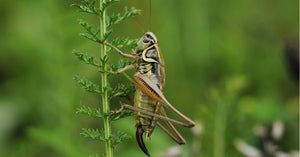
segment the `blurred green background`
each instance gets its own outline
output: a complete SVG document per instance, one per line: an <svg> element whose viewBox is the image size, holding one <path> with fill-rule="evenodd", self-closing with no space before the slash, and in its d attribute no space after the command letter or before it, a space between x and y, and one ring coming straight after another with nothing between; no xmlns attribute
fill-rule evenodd
<svg viewBox="0 0 300 157"><path fill-rule="evenodd" d="M209 157L218 154L228 157L243 157L236 149L233 142L237 139L242 139L253 146L257 146L258 137L252 131L255 124L271 126L274 120L282 120L285 126L285 135L280 143L280 149L286 152L299 149L299 97L298 39L299 29L298 1L262 0L243 1L235 0L220 1L198 0L152 0L151 31L157 35L166 65L166 82L165 96L176 108L202 126L201 136L193 133L191 129L177 127L188 143L181 147L183 157L198 156ZM80 136L81 128L103 128L102 121L85 116L75 114L76 108L83 105L99 108L101 98L97 95L85 92L72 79L74 75L79 74L100 84L100 76L96 69L78 61L72 53L72 49L78 49L98 57L100 46L77 35L84 30L78 24L77 19L85 19L97 26L98 20L71 7L70 4L81 2L73 0L29 0L25 1L9 0L0 0L0 148L0 156L39 157L79 157L105 153L104 144ZM122 130L133 137L129 140L115 147L115 155L121 157L144 156L135 141L134 117L129 117L113 123L113 130ZM167 149L178 145L159 129L156 129L152 136L152 140L145 143L153 156L163 156ZM120 12L124 6L134 6L142 10L142 15L137 18L145 29L148 27L149 9L149 0L123 0L110 8L110 12ZM142 37L142 30L133 18L113 28L113 36L126 36L137 38ZM110 81L112 85L121 81L128 82L123 76L114 76ZM112 108L117 110L119 100L111 100ZM170 117L176 118L175 114L169 113ZM111 54L112 59L119 55Z"/></svg>

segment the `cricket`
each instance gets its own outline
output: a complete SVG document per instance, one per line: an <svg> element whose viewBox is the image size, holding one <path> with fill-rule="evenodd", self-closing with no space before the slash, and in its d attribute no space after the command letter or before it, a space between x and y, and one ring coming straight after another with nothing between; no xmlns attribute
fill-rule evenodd
<svg viewBox="0 0 300 157"><path fill-rule="evenodd" d="M121 102L121 108L116 111L112 111L111 114L116 114L121 112L125 109L129 109L134 111L136 121L135 125L136 131L136 139L139 146L144 153L148 156L151 156L145 145L143 139L144 133L146 139L150 139L152 133L155 127L157 126L163 130L169 137L179 144L186 144L185 140L172 124L176 124L188 128L194 127L195 123L175 108L171 104L164 96L165 80L165 66L163 57L159 46L157 37L151 32L145 32L134 49L132 54L124 53L116 47L109 43L101 41L98 41L99 43L109 47L116 51L123 57L135 61L134 63L116 71L106 71L99 69L100 72L106 72L114 74L120 74L132 69L136 69L134 76L133 82L136 88L134 97L133 106L125 103ZM179 121L169 118L165 112L164 107L167 108L173 112L185 122ZM159 119L165 122L169 129L166 128L158 121ZM151 0L150 2L150 19L151 17Z"/></svg>

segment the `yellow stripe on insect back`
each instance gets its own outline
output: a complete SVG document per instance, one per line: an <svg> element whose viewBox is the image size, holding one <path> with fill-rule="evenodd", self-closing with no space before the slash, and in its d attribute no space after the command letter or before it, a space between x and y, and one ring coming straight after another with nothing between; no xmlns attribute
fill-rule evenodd
<svg viewBox="0 0 300 157"><path fill-rule="evenodd" d="M144 61L149 62L153 62L157 63L157 61L151 58L147 58L146 55L146 54L148 50L153 48L155 46L150 46L149 48L145 49L142 53L142 57Z"/></svg>

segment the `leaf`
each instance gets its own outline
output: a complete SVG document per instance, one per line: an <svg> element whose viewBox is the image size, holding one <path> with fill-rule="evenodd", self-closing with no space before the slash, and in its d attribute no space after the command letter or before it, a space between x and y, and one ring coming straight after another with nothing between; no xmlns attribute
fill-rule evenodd
<svg viewBox="0 0 300 157"><path fill-rule="evenodd" d="M86 38L95 42L98 42L99 40L98 35L99 37L100 30L99 28L95 29L94 30L93 26L84 21L80 19L79 22L80 25L85 28L86 32L84 33L80 33L81 36L86 37Z"/></svg>
<svg viewBox="0 0 300 157"><path fill-rule="evenodd" d="M79 76L75 76L74 79L76 82L82 86L82 88L88 91L93 93L102 94L101 90L100 90L99 86L90 81L86 79L80 78Z"/></svg>
<svg viewBox="0 0 300 157"><path fill-rule="evenodd" d="M133 84L129 83L128 84L124 85L126 84L118 84L109 94L109 96L110 98L120 96L124 96L129 95L129 94L134 92L135 90L135 86Z"/></svg>
<svg viewBox="0 0 300 157"><path fill-rule="evenodd" d="M120 22L132 17L140 14L140 10L138 10L132 7L129 11L127 8L125 8L124 13L122 16L119 14L121 13L119 13L115 15L113 15L107 19L107 25L106 27L108 28L119 23L120 23Z"/></svg>
<svg viewBox="0 0 300 157"><path fill-rule="evenodd" d="M112 134L107 140L105 137L104 130L102 129L95 129L91 128L85 129L87 128L82 128L82 132L80 133L83 137L88 138L89 138L103 142L108 142L106 141L111 140L112 142L112 146L117 146L115 145L119 144L125 140L126 140L130 139L130 135L129 137L126 133L119 131L115 134Z"/></svg>
<svg viewBox="0 0 300 157"><path fill-rule="evenodd" d="M93 109L89 107L83 106L84 107L77 108L77 109L76 113L79 114L83 114L87 115L91 117L98 118L103 118L103 116L100 111L99 109Z"/></svg>
<svg viewBox="0 0 300 157"><path fill-rule="evenodd" d="M108 30L103 36L101 41L106 41L109 36L112 32L112 30Z"/></svg>
<svg viewBox="0 0 300 157"><path fill-rule="evenodd" d="M112 145L115 146L121 143L126 140L130 139L131 137L126 134L126 133L119 131L114 135L113 133L112 137L111 141L112 139Z"/></svg>
<svg viewBox="0 0 300 157"><path fill-rule="evenodd" d="M108 140L106 139L105 138L104 130L102 129L98 130L100 129L87 128L89 129L83 128L82 127L82 132L80 134L84 137L89 138L103 142L105 142Z"/></svg>
<svg viewBox="0 0 300 157"><path fill-rule="evenodd" d="M117 47L118 48L129 47L129 48L133 47L137 45L137 42L141 39L136 39L120 38L115 38L117 39L113 40L111 44Z"/></svg>
<svg viewBox="0 0 300 157"><path fill-rule="evenodd" d="M123 111L116 114L112 114L114 115L110 116L110 120L114 121L127 117L135 115L133 114L135 113L131 110L125 109Z"/></svg>
<svg viewBox="0 0 300 157"><path fill-rule="evenodd" d="M80 9L81 12L84 12L92 14L99 16L101 15L100 11L96 6L95 8L96 1L94 0L83 0L83 4L73 4L70 6L75 7L76 7Z"/></svg>
<svg viewBox="0 0 300 157"><path fill-rule="evenodd" d="M109 70L113 71L116 71L125 67L134 63L135 62L127 59L121 58L117 64L118 65L111 65L111 69Z"/></svg>
<svg viewBox="0 0 300 157"><path fill-rule="evenodd" d="M108 55L103 56L101 59L100 57L101 67L104 67L108 61Z"/></svg>
<svg viewBox="0 0 300 157"><path fill-rule="evenodd" d="M86 63L87 64L88 64L98 67L103 67L99 64L98 64L95 58L96 57L88 57L87 54L84 54L77 50L73 50L73 51L72 53L80 60Z"/></svg>
<svg viewBox="0 0 300 157"><path fill-rule="evenodd" d="M102 14L105 9L109 6L115 2L119 2L121 0L109 0L104 3L103 4L100 10L101 14Z"/></svg>

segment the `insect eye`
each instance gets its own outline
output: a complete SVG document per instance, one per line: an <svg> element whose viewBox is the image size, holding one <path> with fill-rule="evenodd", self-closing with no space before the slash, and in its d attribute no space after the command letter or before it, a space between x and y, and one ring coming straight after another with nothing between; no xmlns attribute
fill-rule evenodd
<svg viewBox="0 0 300 157"><path fill-rule="evenodd" d="M148 38L144 38L143 41L145 43L149 43L150 41Z"/></svg>

